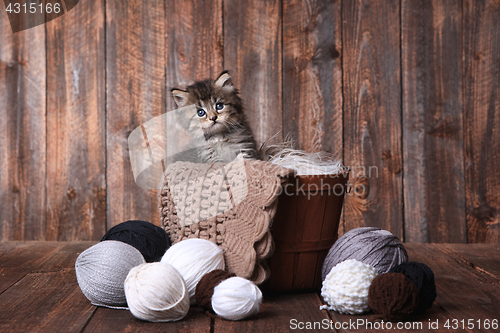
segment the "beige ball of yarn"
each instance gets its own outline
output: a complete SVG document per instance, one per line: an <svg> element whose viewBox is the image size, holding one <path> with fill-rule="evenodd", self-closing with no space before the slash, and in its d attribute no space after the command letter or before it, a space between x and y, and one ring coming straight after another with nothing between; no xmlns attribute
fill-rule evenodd
<svg viewBox="0 0 500 333"><path fill-rule="evenodd" d="M173 266L164 263L154 262L140 265L131 269L125 281L125 293L128 305L131 312L136 318L147 321L154 322L163 322L176 321L182 319L187 314L190 307L187 289L184 281L181 275Z"/></svg>
<svg viewBox="0 0 500 333"><path fill-rule="evenodd" d="M232 277L223 281L214 288L211 304L214 312L218 315L227 320L239 320L247 318L256 314L259 312L262 301L262 293L258 287L252 282L240 277Z"/></svg>
<svg viewBox="0 0 500 333"><path fill-rule="evenodd" d="M189 294L191 304L195 304L195 291L198 283L204 275L216 269L220 269L224 270L225 266L223 250L214 243L210 241L202 239L186 239L170 247L162 257L161 262L170 264L178 270L184 278Z"/></svg>

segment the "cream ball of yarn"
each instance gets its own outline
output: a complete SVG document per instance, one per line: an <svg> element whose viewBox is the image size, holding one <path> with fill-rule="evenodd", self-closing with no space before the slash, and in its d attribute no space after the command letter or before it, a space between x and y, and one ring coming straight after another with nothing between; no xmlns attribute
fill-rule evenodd
<svg viewBox="0 0 500 333"><path fill-rule="evenodd" d="M188 290L191 304L195 304L195 294L196 286L202 277L206 274L216 269L225 269L225 263L223 250L214 243L207 240L194 238L184 240L177 243L169 248L161 259L161 263L167 263L173 266L180 272L184 279Z"/></svg>
<svg viewBox="0 0 500 333"><path fill-rule="evenodd" d="M262 293L258 287L252 282L240 277L232 277L223 281L218 285L214 289L211 303L213 311L218 315L227 320L240 320L249 317L258 313L262 302Z"/></svg>
<svg viewBox="0 0 500 333"><path fill-rule="evenodd" d="M376 269L355 259L349 259L338 264L330 271L323 282L321 293L322 297L329 304L320 307L320 309L330 309L345 314L361 314L369 310L368 299L369 288L372 281L377 275Z"/></svg>
<svg viewBox="0 0 500 333"><path fill-rule="evenodd" d="M128 305L131 312L136 318L147 321L154 322L163 322L176 321L181 319L187 314L190 307L189 301L189 297L185 283L180 273L172 265L158 262L139 265L131 269L125 281L125 293Z"/></svg>
<svg viewBox="0 0 500 333"><path fill-rule="evenodd" d="M75 263L75 270L78 283L84 295L90 300L93 305L102 306L113 308L126 308L126 298L124 288L124 282L130 270L136 266L145 263L145 260L140 252L134 247L130 245L119 241L111 240L105 240L83 251L78 257Z"/></svg>

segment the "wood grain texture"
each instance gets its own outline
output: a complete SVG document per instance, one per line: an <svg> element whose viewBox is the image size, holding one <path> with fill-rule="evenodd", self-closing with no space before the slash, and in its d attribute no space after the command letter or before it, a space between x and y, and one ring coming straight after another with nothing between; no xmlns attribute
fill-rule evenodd
<svg viewBox="0 0 500 333"><path fill-rule="evenodd" d="M224 69L229 70L235 85L240 90L240 96L243 100L249 122L257 142L261 143L269 139L278 133L277 139L283 138L282 127L282 82L281 77L282 65L281 32L282 34L281 5L280 0L266 1L256 1L247 0L231 2L224 1Z"/></svg>
<svg viewBox="0 0 500 333"><path fill-rule="evenodd" d="M168 94L166 104L167 111L175 109L175 104L170 94L171 88L184 88L198 80L215 79L223 69L224 44L223 39L223 11L222 0L216 0L198 1L194 0L182 1L166 0L165 22L166 44L166 83Z"/></svg>
<svg viewBox="0 0 500 333"><path fill-rule="evenodd" d="M35 242L30 242L31 244L18 242L12 243L1 243L0 247L1 251L0 258L1 262L0 271L0 293L4 292L18 281L33 271L58 250L62 247L62 244L56 244L53 242Z"/></svg>
<svg viewBox="0 0 500 333"><path fill-rule="evenodd" d="M297 142L297 148L309 151L327 151L332 153L338 158L342 158L342 118L341 67L339 58L341 49L340 26L340 2L320 1L285 0L283 4L283 135L291 133Z"/></svg>
<svg viewBox="0 0 500 333"><path fill-rule="evenodd" d="M47 240L99 240L105 232L106 214L106 187L105 114L104 45L104 3L100 1L87 1L79 4L78 8L53 21L46 23L47 35L47 177L46 228L45 232Z"/></svg>
<svg viewBox="0 0 500 333"><path fill-rule="evenodd" d="M45 213L43 208L45 203L46 150L46 105L45 28L41 26L13 34L6 13L1 13L0 18L0 213L0 240L45 239Z"/></svg>
<svg viewBox="0 0 500 333"><path fill-rule="evenodd" d="M467 241L472 242L500 243L500 169L498 165L500 158L500 42L500 2L492 0L478 1L464 0L464 7L464 100L465 148L467 223Z"/></svg>
<svg viewBox="0 0 500 333"><path fill-rule="evenodd" d="M190 333L210 333L211 318L205 314L201 308L197 307L191 307L187 315L182 320L175 322L156 323L146 322L135 318L130 311L117 310L99 307L96 311L88 325L87 324L83 332L142 332L146 333L153 332L167 332Z"/></svg>
<svg viewBox="0 0 500 333"><path fill-rule="evenodd" d="M404 0L402 4L402 39L403 117L404 210L404 229L406 242L449 242L462 243L466 241L464 153L463 130L462 57L462 8L460 2L444 0L417 2Z"/></svg>
<svg viewBox="0 0 500 333"><path fill-rule="evenodd" d="M456 260L465 264L484 274L492 276L500 277L500 258L498 255L500 252L500 244L483 244L473 243L466 246L462 244L440 244L439 246L440 250Z"/></svg>
<svg viewBox="0 0 500 333"><path fill-rule="evenodd" d="M342 2L343 33L344 133L344 163L352 169L350 181L353 185L352 192L346 198L344 214L345 218L345 232L357 227L368 226L379 227L390 231L401 239L403 235L402 220L403 215L402 200L401 101L400 66L400 1L375 1L364 0L357 2Z"/></svg>
<svg viewBox="0 0 500 333"><path fill-rule="evenodd" d="M24 277L30 273L37 272L64 271L73 270L77 256L95 243L83 241L84 242L75 242L39 241L30 241L26 242L10 242L0 243L0 293L9 288Z"/></svg>
<svg viewBox="0 0 500 333"><path fill-rule="evenodd" d="M169 89L216 76L224 69L229 69L246 105L251 126L258 141L265 141L281 129L277 140L292 132L300 149L330 151L351 168L351 189L346 198L339 234L360 226L379 226L410 242L500 242L500 147L500 5L498 0L351 1L303 0L237 1L205 0L102 1L81 1L68 13L43 25L13 35L6 14L0 16L0 240L99 240L107 229L125 220L140 219L159 224L156 190L145 190L135 184L130 163L127 139L131 131L147 121L175 108Z"/></svg>
<svg viewBox="0 0 500 333"><path fill-rule="evenodd" d="M163 1L106 1L106 39L107 127L107 225L108 229L115 225L128 220L137 219L159 224L156 193L156 189L143 189L136 184L133 175L129 156L128 137L133 130L147 121L165 112L165 9Z"/></svg>
<svg viewBox="0 0 500 333"><path fill-rule="evenodd" d="M81 329L89 319L95 309L85 297L78 286L74 270L70 271L38 273L31 273L0 295L0 306L2 310L0 314L0 330L4 332L54 332L55 329L60 328L67 332L81 332Z"/></svg>
<svg viewBox="0 0 500 333"><path fill-rule="evenodd" d="M323 263L329 250L336 240L342 207L343 197L339 195L349 179L343 177L313 176L311 177L299 177L290 179L285 188L278 198L278 205L271 229L275 246L274 255L267 261L271 272L270 278L266 283L270 290L311 290L321 288L321 275Z"/></svg>
<svg viewBox="0 0 500 333"><path fill-rule="evenodd" d="M484 274L481 270L476 269L474 264L465 260L457 260L457 257L448 255L442 248L441 244L427 244L424 246L418 247L418 251L410 251L412 261L421 262L426 264L434 271L437 295L435 303L446 310L450 316L459 320L471 318L475 320L498 319L498 310L500 307L500 280L498 276L492 276L488 274Z"/></svg>
<svg viewBox="0 0 500 333"><path fill-rule="evenodd" d="M389 324L381 325L380 320L377 327L377 316L371 312L366 314L358 315L352 316L354 315L341 314L333 311L329 311L330 314L339 327L344 324L345 329L342 329L338 332L345 333L364 333L381 332L385 333L394 332L402 333L419 332L424 332L443 333L450 332L450 330L443 327L444 323L448 320L452 320L455 319L451 316L443 309L433 305L432 310L427 310L424 314L418 315L408 316L406 321L402 322L392 322L392 328L387 328ZM429 322L436 322L440 323L439 329L429 329ZM349 326L351 322L359 320L359 325ZM407 326L406 330L404 325L400 329L396 326L400 323Z"/></svg>
<svg viewBox="0 0 500 333"><path fill-rule="evenodd" d="M305 326L299 329L298 322L303 324L308 322L311 324L320 323L324 320L329 321L330 319L326 311L318 311L321 304L320 298L314 293L306 294L276 295L264 295L264 302L259 313L255 316L238 322L227 321L219 317L215 319L214 329L213 333L238 332L287 332L294 331L321 332L317 325L315 329L305 329Z"/></svg>

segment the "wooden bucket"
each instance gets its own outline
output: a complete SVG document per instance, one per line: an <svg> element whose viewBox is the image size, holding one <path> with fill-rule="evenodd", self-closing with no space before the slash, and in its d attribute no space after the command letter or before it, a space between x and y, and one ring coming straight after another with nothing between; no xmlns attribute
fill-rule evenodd
<svg viewBox="0 0 500 333"><path fill-rule="evenodd" d="M345 192L347 191L348 173L343 174L314 176L292 176L284 186L282 192L278 198L278 206L271 229L275 245L275 252L269 260L271 275L265 286L270 290L304 290L320 288L322 283L321 276L322 266L328 252L338 237L338 229Z"/></svg>

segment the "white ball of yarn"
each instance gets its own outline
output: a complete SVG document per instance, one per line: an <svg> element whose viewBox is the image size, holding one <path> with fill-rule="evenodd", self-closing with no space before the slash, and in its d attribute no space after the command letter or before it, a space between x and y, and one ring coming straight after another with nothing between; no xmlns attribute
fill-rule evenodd
<svg viewBox="0 0 500 333"><path fill-rule="evenodd" d="M90 300L93 305L102 306L113 308L126 308L126 298L124 288L124 282L131 268L146 262L142 255L137 249L130 245L119 241L110 240L98 243L82 252L78 257L75 263L75 270L78 283L84 295Z"/></svg>
<svg viewBox="0 0 500 333"><path fill-rule="evenodd" d="M372 281L377 275L376 269L371 266L354 259L349 259L336 265L325 278L321 291L322 296L329 306L321 306L320 309L328 309L336 311L340 313L349 314L360 314L369 310L368 299L368 292Z"/></svg>
<svg viewBox="0 0 500 333"><path fill-rule="evenodd" d="M249 317L258 313L262 302L262 294L259 288L252 282L240 277L232 277L223 281L214 288L214 292L212 298L212 308L216 314L227 320L240 320Z"/></svg>
<svg viewBox="0 0 500 333"><path fill-rule="evenodd" d="M172 265L158 262L153 263L146 263L131 269L125 281L125 292L128 305L131 312L136 318L147 321L154 322L161 322L176 321L182 319L188 312L190 306L188 292L184 281L180 273Z"/></svg>
<svg viewBox="0 0 500 333"><path fill-rule="evenodd" d="M184 278L189 294L191 304L195 304L195 292L196 286L200 280L205 274L217 269L224 269L225 266L223 250L214 243L209 240L197 239L187 239L175 244L168 249L162 258L160 262L170 264L178 270Z"/></svg>

